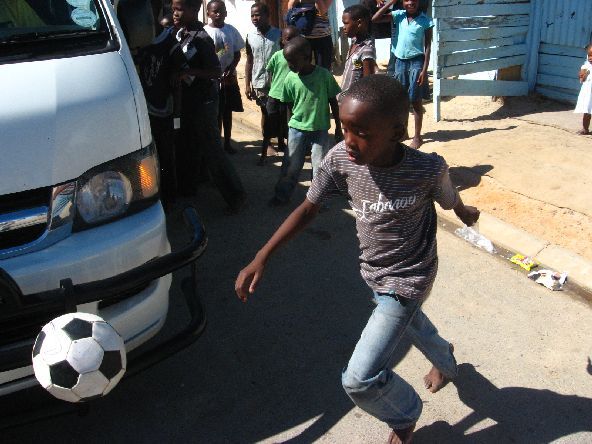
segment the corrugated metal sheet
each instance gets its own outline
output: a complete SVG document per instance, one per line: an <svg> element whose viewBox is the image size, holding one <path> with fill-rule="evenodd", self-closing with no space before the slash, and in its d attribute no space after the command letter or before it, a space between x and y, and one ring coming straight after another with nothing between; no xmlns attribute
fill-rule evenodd
<svg viewBox="0 0 592 444"><path fill-rule="evenodd" d="M583 47L592 41L592 0L539 0L540 7L542 7L541 42L550 44L577 47Z"/></svg>
<svg viewBox="0 0 592 444"><path fill-rule="evenodd" d="M564 101L575 102L579 91L579 83L577 79L577 74L579 67L585 59L584 47L592 40L592 0L537 0L541 9L540 43L536 85L536 91L548 97Z"/></svg>

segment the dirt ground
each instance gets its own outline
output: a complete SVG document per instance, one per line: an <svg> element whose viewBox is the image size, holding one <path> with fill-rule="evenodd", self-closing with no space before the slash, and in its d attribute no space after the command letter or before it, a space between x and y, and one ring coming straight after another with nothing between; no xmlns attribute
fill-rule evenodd
<svg viewBox="0 0 592 444"><path fill-rule="evenodd" d="M443 121L434 122L432 103L426 101L423 133L425 142L421 149L426 152L437 152L445 158L450 166L451 176L461 192L464 201L502 220L525 230L539 238L572 251L592 261L592 202L590 197L592 158L592 138L576 135L580 117L572 114L570 106L538 98L517 98L495 101L490 97L455 97L442 102ZM260 133L252 130L259 127L259 108L243 96L244 113L234 113L235 132L245 131L250 133L251 139L260 141ZM239 84L244 91L244 64L238 66ZM412 119L410 115L410 134L413 130Z"/></svg>

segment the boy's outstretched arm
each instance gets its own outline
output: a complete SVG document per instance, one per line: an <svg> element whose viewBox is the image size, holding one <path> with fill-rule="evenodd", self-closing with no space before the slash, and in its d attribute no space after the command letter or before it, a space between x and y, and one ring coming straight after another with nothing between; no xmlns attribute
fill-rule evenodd
<svg viewBox="0 0 592 444"><path fill-rule="evenodd" d="M385 2L383 6L375 13L371 20L374 23L381 23L390 22L391 18L391 8L398 0L391 0Z"/></svg>
<svg viewBox="0 0 592 444"><path fill-rule="evenodd" d="M293 237L312 221L320 209L319 205L314 204L306 198L288 217L276 231L269 240L258 252L253 260L244 268L240 272L237 277L235 284L235 290L239 299L246 303L249 294L253 294L263 274L266 263L273 252L280 246Z"/></svg>
<svg viewBox="0 0 592 444"><path fill-rule="evenodd" d="M337 143L343 140L343 135L339 115L339 108L337 99L335 97L330 99L329 98L329 103L331 110L335 123L335 137Z"/></svg>

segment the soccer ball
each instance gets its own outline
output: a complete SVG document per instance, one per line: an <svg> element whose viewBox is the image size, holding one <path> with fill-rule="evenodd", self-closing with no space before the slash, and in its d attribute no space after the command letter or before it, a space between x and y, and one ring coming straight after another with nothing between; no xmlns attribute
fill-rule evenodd
<svg viewBox="0 0 592 444"><path fill-rule="evenodd" d="M103 396L110 392L123 376L126 368L126 353L123 340L114 328L100 317L92 314L78 312L66 314L54 319L44 326L35 341L32 354L34 373L40 384L55 397L70 402L86 401Z"/></svg>

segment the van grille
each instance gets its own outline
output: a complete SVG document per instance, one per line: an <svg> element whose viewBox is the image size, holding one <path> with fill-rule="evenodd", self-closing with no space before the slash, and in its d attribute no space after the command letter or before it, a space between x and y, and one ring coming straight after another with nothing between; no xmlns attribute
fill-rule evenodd
<svg viewBox="0 0 592 444"><path fill-rule="evenodd" d="M51 188L49 187L4 195L0 196L0 220L10 220L11 214L26 210L37 208L50 208ZM31 242L41 237L47 228L47 220L46 222L15 229L10 229L6 231L0 230L0 250L4 250L14 248Z"/></svg>
<svg viewBox="0 0 592 444"><path fill-rule="evenodd" d="M34 340L41 330L43 326L55 318L65 313L65 309L51 312L45 311L16 318L11 319L6 321L0 322L0 330L2 333L0 336L0 347L16 343L21 341Z"/></svg>

